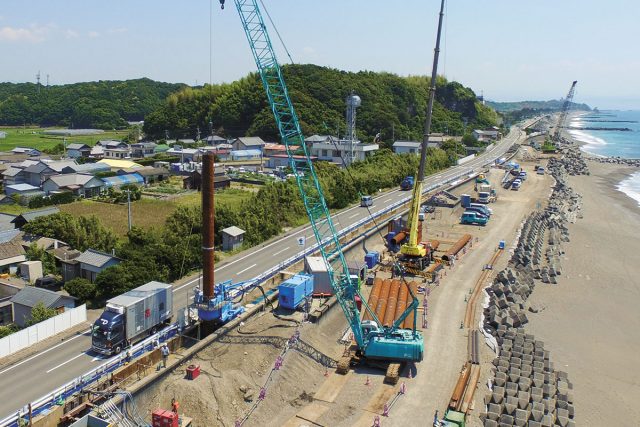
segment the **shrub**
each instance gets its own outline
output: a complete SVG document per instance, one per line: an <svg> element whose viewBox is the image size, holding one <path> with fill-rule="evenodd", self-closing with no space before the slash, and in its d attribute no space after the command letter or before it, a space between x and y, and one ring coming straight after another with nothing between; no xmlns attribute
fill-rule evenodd
<svg viewBox="0 0 640 427"><path fill-rule="evenodd" d="M76 278L69 281L64 284L64 289L72 296L78 298L81 302L85 302L95 297L97 292L97 286L86 279L82 278Z"/></svg>

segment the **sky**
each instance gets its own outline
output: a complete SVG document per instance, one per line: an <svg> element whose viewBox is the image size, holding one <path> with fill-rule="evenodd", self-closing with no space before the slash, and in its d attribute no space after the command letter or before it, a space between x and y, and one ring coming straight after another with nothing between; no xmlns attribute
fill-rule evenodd
<svg viewBox="0 0 640 427"><path fill-rule="evenodd" d="M225 10L220 10L217 0L2 0L0 10L0 81L19 82L34 81L39 70L44 84L47 74L51 84L147 77L156 80L192 84L230 82L254 71L255 65L232 0L227 0ZM558 99L566 95L573 80L578 80L574 101L605 109L640 109L640 24L640 3L636 0L535 0L448 0L446 8L439 74L460 82L491 100L506 101ZM311 63L349 71L385 71L403 75L428 75L431 71L439 5L438 0L263 0L295 63ZM269 27L281 63L289 62L274 30Z"/></svg>

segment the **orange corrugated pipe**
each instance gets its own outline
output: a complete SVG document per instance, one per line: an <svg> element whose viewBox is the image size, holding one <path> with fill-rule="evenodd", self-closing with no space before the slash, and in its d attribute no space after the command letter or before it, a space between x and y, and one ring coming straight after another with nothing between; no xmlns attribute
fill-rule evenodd
<svg viewBox="0 0 640 427"><path fill-rule="evenodd" d="M469 234L465 234L447 251L445 255L441 256L443 260L448 262L450 259L451 255L455 255L471 240L472 236Z"/></svg>
<svg viewBox="0 0 640 427"><path fill-rule="evenodd" d="M407 329L413 329L414 319L414 313L415 312L411 311L405 320L404 324L404 328ZM411 281L409 285L413 294L417 297L417 293L418 283L415 281ZM413 298L410 293L409 293L407 297L407 306L411 304Z"/></svg>
<svg viewBox="0 0 640 427"><path fill-rule="evenodd" d="M381 323L386 311L387 301L391 287L391 280L386 278L383 282L383 286L381 292L379 296L378 302L376 310L376 314ZM381 326L383 325L378 325Z"/></svg>
<svg viewBox="0 0 640 427"><path fill-rule="evenodd" d="M382 288L383 280L380 278L375 278L372 290L368 300L368 304L371 310L375 311L380 293ZM364 313L363 320L372 320L372 317L369 312L365 308Z"/></svg>
<svg viewBox="0 0 640 427"><path fill-rule="evenodd" d="M395 244L400 244L406 237L406 233L401 231L402 232L397 233L392 239Z"/></svg>
<svg viewBox="0 0 640 427"><path fill-rule="evenodd" d="M408 288L408 284L404 279L401 283L398 297L398 301L394 317L394 322L400 317L405 310L407 305L407 296L409 293ZM399 326L402 327L402 324Z"/></svg>
<svg viewBox="0 0 640 427"><path fill-rule="evenodd" d="M390 326L396 318L394 318L398 301L399 288L401 283L399 279L394 279L391 283L391 288L387 302L387 307L384 318L383 323L384 326Z"/></svg>

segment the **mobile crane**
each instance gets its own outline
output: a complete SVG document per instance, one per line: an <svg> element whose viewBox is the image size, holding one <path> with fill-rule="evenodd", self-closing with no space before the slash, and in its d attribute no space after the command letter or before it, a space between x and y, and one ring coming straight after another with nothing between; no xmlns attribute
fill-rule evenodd
<svg viewBox="0 0 640 427"><path fill-rule="evenodd" d="M432 257L431 250L426 244L419 242L421 235L421 227L419 221L420 205L421 207L423 182L425 177L425 171L427 151L432 118L433 104L435 96L437 71L441 33L444 11L444 4L445 0L442 0L440 10L436 44L434 51L434 57L429 92L429 96L425 122L423 140L421 146L421 155L419 168L413 189L412 200L410 208L408 221L409 225L409 241L400 247L400 263L411 269L422 270L428 266Z"/></svg>
<svg viewBox="0 0 640 427"><path fill-rule="evenodd" d="M422 334L416 330L418 299L413 294L413 301L395 322L389 327L385 327L359 293L356 283L351 281L347 263L308 150L278 62L259 7L256 0L233 0L239 15L280 134L282 143L286 148L290 164L315 236L319 244L319 250L329 269L330 284L349 324L355 341L354 357L375 361L389 361L393 366L399 363L421 361L424 353L424 343ZM364 307L371 315L372 320L362 321L356 302L356 297L360 298ZM404 320L412 311L414 322L412 329L399 329ZM338 373L347 373L351 360L351 359L339 362ZM292 146L302 147L296 152L293 151ZM224 9L224 0L219 1Z"/></svg>

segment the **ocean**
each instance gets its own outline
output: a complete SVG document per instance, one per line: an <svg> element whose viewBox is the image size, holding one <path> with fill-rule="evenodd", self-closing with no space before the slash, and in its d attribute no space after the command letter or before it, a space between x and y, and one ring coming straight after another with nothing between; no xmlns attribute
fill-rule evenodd
<svg viewBox="0 0 640 427"><path fill-rule="evenodd" d="M569 126L576 127L584 127L629 128L631 131L589 130L572 130L568 131L574 139L587 143L581 147L584 151L601 156L640 159L640 111L600 111L596 113L590 112L581 114L572 118ZM637 201L640 207L640 172L636 172L618 184L617 189Z"/></svg>

